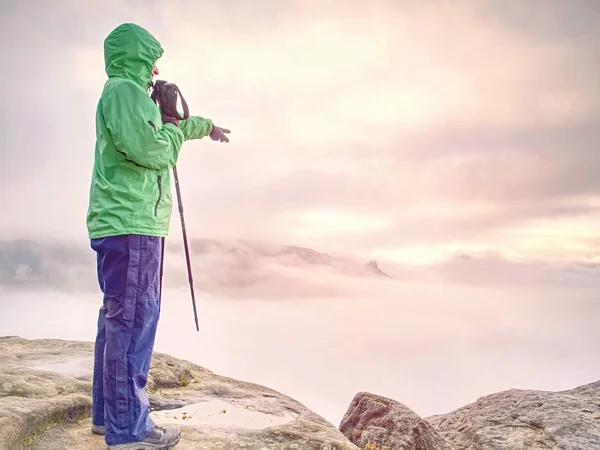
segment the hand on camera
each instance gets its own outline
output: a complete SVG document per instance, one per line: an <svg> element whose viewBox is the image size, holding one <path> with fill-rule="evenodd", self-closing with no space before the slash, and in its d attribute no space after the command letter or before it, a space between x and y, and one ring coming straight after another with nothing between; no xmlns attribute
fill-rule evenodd
<svg viewBox="0 0 600 450"><path fill-rule="evenodd" d="M172 124L178 127L179 127L179 120L176 119L163 113L162 114L162 118L163 124L171 123Z"/></svg>

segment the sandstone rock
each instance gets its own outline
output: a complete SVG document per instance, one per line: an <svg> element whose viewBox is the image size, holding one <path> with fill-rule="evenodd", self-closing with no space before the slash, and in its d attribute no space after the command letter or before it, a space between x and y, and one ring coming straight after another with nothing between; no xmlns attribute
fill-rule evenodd
<svg viewBox="0 0 600 450"><path fill-rule="evenodd" d="M532 449L583 450L600 449L600 381L569 390L557 392L512 389L483 397L473 403L446 414L422 418L401 403L387 398L363 392L356 395L341 422L340 431L362 449L370 442L374 444L373 450L438 450L515 450Z"/></svg>
<svg viewBox="0 0 600 450"><path fill-rule="evenodd" d="M484 449L489 450L553 449L568 450L600 449L600 381L571 390L558 392L513 389L480 398L475 402L448 414L432 416L426 419L449 442L457 449L466 450Z"/></svg>
<svg viewBox="0 0 600 450"><path fill-rule="evenodd" d="M351 441L362 449L371 447L375 450L450 450L442 437L434 430L432 426L403 404L388 398L360 391L354 398L340 424L340 431Z"/></svg>
<svg viewBox="0 0 600 450"><path fill-rule="evenodd" d="M162 354L156 353L153 358L147 389L154 410L153 415L158 424L179 424L182 430L182 439L176 449L187 450L197 449L210 450L224 449L269 450L299 449L306 450L358 450L355 446L332 425L300 403L278 392L263 386L220 376L200 366ZM28 340L16 337L0 338L0 450L20 450L26 447L32 450L106 450L103 437L92 434L90 430L91 384L93 360L93 343L53 340Z"/></svg>

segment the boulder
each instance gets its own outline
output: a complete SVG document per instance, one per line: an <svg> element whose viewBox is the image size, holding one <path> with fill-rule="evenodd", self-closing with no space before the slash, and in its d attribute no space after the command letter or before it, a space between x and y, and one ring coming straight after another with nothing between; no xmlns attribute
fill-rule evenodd
<svg viewBox="0 0 600 450"><path fill-rule="evenodd" d="M348 439L362 449L383 450L450 450L448 446L442 437L434 430L432 426L403 404L388 398L365 392L359 392L355 396L341 422L339 429Z"/></svg>
<svg viewBox="0 0 600 450"><path fill-rule="evenodd" d="M346 437L361 448L376 450L501 450L544 449L577 450L600 449L600 380L571 390L555 392L513 389L482 397L475 402L446 414L422 418L404 405L394 400L361 391L356 395L343 418L339 428Z"/></svg>

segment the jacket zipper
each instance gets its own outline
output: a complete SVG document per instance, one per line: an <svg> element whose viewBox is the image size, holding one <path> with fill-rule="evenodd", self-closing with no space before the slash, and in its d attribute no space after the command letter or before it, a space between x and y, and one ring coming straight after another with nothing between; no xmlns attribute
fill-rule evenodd
<svg viewBox="0 0 600 450"><path fill-rule="evenodd" d="M158 199L156 203L154 211L154 215L157 216L157 212L158 208L162 195L162 188L161 177L159 174L158 179L158 184L159 194Z"/></svg>
<svg viewBox="0 0 600 450"><path fill-rule="evenodd" d="M155 133L156 133L157 130L155 124L150 120L148 120L148 122L152 127ZM166 141L165 139L161 137L157 137L157 140L161 140Z"/></svg>

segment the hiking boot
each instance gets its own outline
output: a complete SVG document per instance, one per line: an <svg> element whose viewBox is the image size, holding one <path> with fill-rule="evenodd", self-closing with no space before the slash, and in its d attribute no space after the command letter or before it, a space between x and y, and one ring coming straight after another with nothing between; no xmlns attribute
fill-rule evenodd
<svg viewBox="0 0 600 450"><path fill-rule="evenodd" d="M171 427L165 428L156 426L154 430L144 439L142 441L108 446L108 450L167 450L171 449L177 445L180 439L181 433L177 427Z"/></svg>
<svg viewBox="0 0 600 450"><path fill-rule="evenodd" d="M91 429L92 433L99 435L105 435L106 430L105 426L95 425L93 423Z"/></svg>

